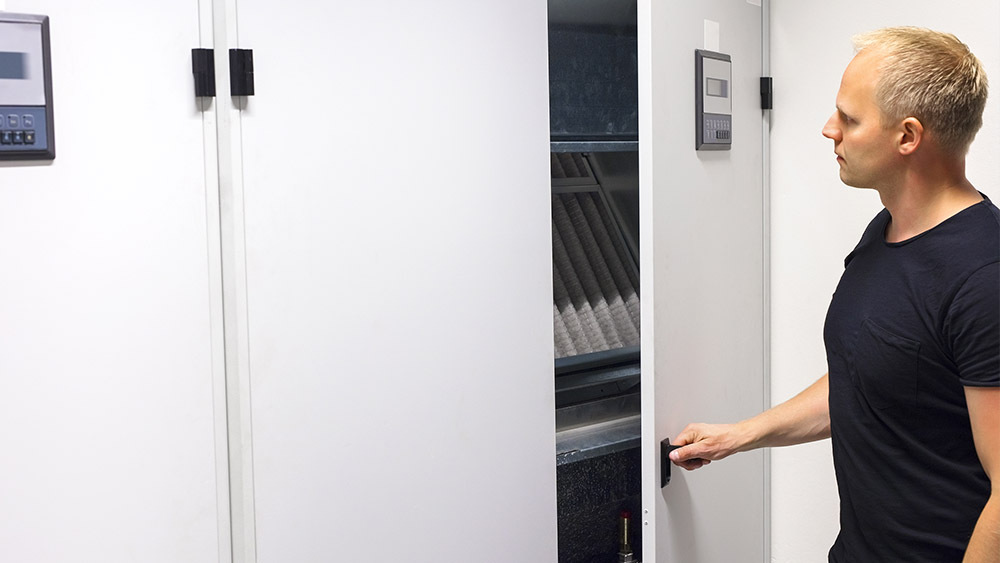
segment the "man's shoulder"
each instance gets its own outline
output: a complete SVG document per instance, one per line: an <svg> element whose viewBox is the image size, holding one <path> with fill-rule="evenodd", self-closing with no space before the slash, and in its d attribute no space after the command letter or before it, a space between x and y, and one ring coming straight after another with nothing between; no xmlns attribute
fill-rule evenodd
<svg viewBox="0 0 1000 563"><path fill-rule="evenodd" d="M993 225L1000 233L1000 209L995 205L991 199L984 194L983 206L991 220Z"/></svg>
<svg viewBox="0 0 1000 563"><path fill-rule="evenodd" d="M966 213L962 213L957 226L960 230L962 240L981 249L981 258L988 261L995 261L1000 259L1000 209L988 198L984 196L984 200L968 209Z"/></svg>
<svg viewBox="0 0 1000 563"><path fill-rule="evenodd" d="M855 248L845 257L844 266L846 268L863 247L870 245L875 242L879 242L883 239L886 226L891 216L888 210L883 208L868 224Z"/></svg>
<svg viewBox="0 0 1000 563"><path fill-rule="evenodd" d="M955 288L964 286L977 273L988 267L995 266L1000 262L1000 209L987 198L950 219L929 237L921 255L922 262L932 273L930 277L941 282L950 280L949 287Z"/></svg>

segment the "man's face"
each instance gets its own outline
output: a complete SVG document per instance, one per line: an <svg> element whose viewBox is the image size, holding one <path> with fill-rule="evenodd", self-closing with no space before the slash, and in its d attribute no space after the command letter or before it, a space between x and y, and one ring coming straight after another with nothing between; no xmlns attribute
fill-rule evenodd
<svg viewBox="0 0 1000 563"><path fill-rule="evenodd" d="M834 148L840 168L840 178L846 185L862 188L880 188L891 180L895 162L900 157L895 145L897 137L894 130L883 127L880 111L876 103L875 91L878 75L878 66L883 55L862 50L852 61L845 70L836 100L836 110L823 128L822 135L834 141Z"/></svg>

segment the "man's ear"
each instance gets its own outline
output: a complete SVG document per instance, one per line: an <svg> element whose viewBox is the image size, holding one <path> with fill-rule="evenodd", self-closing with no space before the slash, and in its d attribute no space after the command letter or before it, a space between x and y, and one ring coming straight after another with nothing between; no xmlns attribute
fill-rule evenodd
<svg viewBox="0 0 1000 563"><path fill-rule="evenodd" d="M898 149L901 155L908 155L913 154L924 140L925 132L922 124L916 117L907 117L899 124L899 145Z"/></svg>

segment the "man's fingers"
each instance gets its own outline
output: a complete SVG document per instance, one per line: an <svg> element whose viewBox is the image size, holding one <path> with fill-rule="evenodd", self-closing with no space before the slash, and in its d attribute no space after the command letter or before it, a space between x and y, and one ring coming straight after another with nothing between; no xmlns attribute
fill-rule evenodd
<svg viewBox="0 0 1000 563"><path fill-rule="evenodd" d="M686 462L686 461L699 459L699 456L694 453L695 448L689 446L685 446L674 450L669 455L670 459L675 462Z"/></svg>
<svg viewBox="0 0 1000 563"><path fill-rule="evenodd" d="M727 456L728 452L723 446L726 434L732 425L716 425L697 423L691 423L672 441L676 448L669 455L670 460L676 465L688 470L697 469L706 465L713 459L721 459Z"/></svg>
<svg viewBox="0 0 1000 563"><path fill-rule="evenodd" d="M677 463L675 464L682 468L689 471L701 468L702 467L711 463L711 461L698 458L695 458L690 460Z"/></svg>
<svg viewBox="0 0 1000 563"><path fill-rule="evenodd" d="M699 438L699 433L697 430L697 425L693 423L686 427L674 438L673 443L675 445L683 446L697 442Z"/></svg>

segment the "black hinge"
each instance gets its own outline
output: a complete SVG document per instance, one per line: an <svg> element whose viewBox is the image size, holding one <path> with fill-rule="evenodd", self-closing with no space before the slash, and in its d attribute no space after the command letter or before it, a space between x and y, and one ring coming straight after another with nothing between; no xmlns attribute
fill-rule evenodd
<svg viewBox="0 0 1000 563"><path fill-rule="evenodd" d="M761 108L767 110L773 109L773 90L772 77L760 77Z"/></svg>
<svg viewBox="0 0 1000 563"><path fill-rule="evenodd" d="M231 96L250 96L254 95L254 81L253 58L252 50L248 49L230 49L230 69L231 91Z"/></svg>
<svg viewBox="0 0 1000 563"><path fill-rule="evenodd" d="M214 97L216 94L214 59L214 54L212 49L196 48L192 50L192 68L194 79L195 97Z"/></svg>

